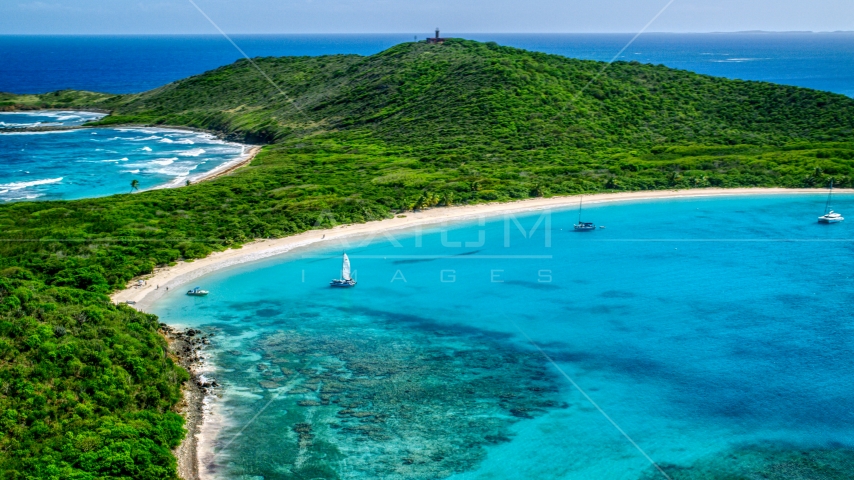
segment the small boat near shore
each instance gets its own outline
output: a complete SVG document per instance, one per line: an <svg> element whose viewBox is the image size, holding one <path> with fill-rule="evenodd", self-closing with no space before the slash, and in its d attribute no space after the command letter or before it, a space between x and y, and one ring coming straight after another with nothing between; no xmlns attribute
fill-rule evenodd
<svg viewBox="0 0 854 480"><path fill-rule="evenodd" d="M342 268L341 278L333 280L329 283L331 287L343 288L347 288L356 286L356 281L351 278L351 268L349 259L346 253L343 253Z"/></svg>
<svg viewBox="0 0 854 480"><path fill-rule="evenodd" d="M586 231L596 231L596 225L591 222L582 222L581 217L582 208L583 204L583 195L579 202L578 223L574 225L574 230L583 232Z"/></svg>
<svg viewBox="0 0 854 480"><path fill-rule="evenodd" d="M203 290L199 287L195 287L194 289L187 291L186 295L191 296L205 296L209 294L209 291Z"/></svg>
<svg viewBox="0 0 854 480"><path fill-rule="evenodd" d="M827 224L838 223L844 221L844 217L840 214L835 212L830 208L830 203L832 198L833 182L831 180L828 197L826 203L825 212L823 216L818 217L818 223Z"/></svg>

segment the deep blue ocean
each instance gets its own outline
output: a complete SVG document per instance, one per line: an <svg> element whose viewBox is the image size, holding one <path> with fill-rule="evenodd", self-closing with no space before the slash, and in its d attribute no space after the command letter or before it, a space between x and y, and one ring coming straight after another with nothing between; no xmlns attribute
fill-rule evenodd
<svg viewBox="0 0 854 480"><path fill-rule="evenodd" d="M241 56L223 36L0 36L0 91L19 93L39 93L68 88L115 93L140 92L235 61ZM761 80L824 90L854 96L854 33L821 33L643 34L618 59L658 64L712 75L749 80ZM345 53L371 55L402 42L426 38L426 34L368 34L364 35L233 35L234 41L250 56L319 55ZM443 34L579 58L609 61L632 39L631 34L465 34L449 32Z"/></svg>
<svg viewBox="0 0 854 480"><path fill-rule="evenodd" d="M668 200L587 206L584 217L608 228L588 233L572 232L575 210L482 221L324 245L221 271L173 288L152 309L164 321L215 333L208 355L209 375L224 385L209 406L214 414L203 431L202 470L212 478L339 478L568 479L661 479L644 456L569 382L574 381L639 447L677 480L851 478L854 441L854 340L851 224L818 225L815 217L823 212L825 194ZM342 251L348 252L359 285L349 290L329 289L328 280L339 275ZM843 469L844 475L797 476L811 462ZM840 194L833 203L839 211L854 211L854 196ZM182 293L196 284L212 291L207 298L187 297Z"/></svg>

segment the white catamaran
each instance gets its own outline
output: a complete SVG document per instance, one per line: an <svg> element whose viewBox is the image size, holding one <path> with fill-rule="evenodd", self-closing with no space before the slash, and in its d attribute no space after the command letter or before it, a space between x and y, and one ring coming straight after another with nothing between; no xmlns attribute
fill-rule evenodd
<svg viewBox="0 0 854 480"><path fill-rule="evenodd" d="M825 214L819 217L818 218L818 222L827 224L834 223L842 222L844 218L841 214L837 213L830 209L830 204L832 196L833 181L830 182L830 188L827 201L826 203Z"/></svg>
<svg viewBox="0 0 854 480"><path fill-rule="evenodd" d="M342 268L341 279L332 280L329 285L332 287L353 287L356 285L356 281L351 278L351 268L349 258L345 252L343 255L343 261Z"/></svg>

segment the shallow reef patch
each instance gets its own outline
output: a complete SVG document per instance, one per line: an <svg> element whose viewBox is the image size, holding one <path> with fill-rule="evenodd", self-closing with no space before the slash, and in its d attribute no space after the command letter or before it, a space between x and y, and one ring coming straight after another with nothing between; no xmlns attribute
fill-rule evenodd
<svg viewBox="0 0 854 480"><path fill-rule="evenodd" d="M727 452L721 452L713 456L699 460L690 466L682 466L662 464L662 468L672 480L850 480L854 471L854 450L848 447L828 448L801 448L791 445L764 444L737 447ZM660 472L651 468L639 480L655 480L663 478Z"/></svg>
<svg viewBox="0 0 854 480"><path fill-rule="evenodd" d="M544 414L549 409L566 408L558 383L539 353L520 349L487 335L469 335L454 331L393 327L382 320L356 328L353 324L324 322L307 327L295 317L288 327L252 339L251 349L261 356L260 362L231 354L221 358L241 374L230 381L250 387L265 397L257 405L271 404L241 435L242 439L232 443L214 468L233 477L260 476L267 478L394 478L425 479L442 478L475 468L486 456L486 446L510 441L512 424ZM220 442L223 446L242 426L239 420L251 416L254 406L236 408L235 426L222 432Z"/></svg>

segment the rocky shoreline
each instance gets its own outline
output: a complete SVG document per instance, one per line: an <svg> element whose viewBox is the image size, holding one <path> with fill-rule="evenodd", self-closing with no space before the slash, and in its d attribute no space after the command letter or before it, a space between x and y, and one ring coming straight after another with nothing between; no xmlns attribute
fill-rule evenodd
<svg viewBox="0 0 854 480"><path fill-rule="evenodd" d="M78 130L96 128L96 127L78 125L70 126L61 126L46 126L24 127L13 127L0 129L0 133L23 133L32 132L37 133L41 132L62 131Z"/></svg>
<svg viewBox="0 0 854 480"><path fill-rule="evenodd" d="M199 480L198 441L197 436L204 419L203 407L205 399L208 395L212 395L219 386L215 380L205 377L200 371L205 363L204 349L209 343L213 333L205 333L197 329L180 330L161 323L160 330L167 340L170 353L179 364L189 372L190 378L183 386L183 399L177 407L179 412L185 419L186 435L182 442L173 452L177 460L179 477L185 480Z"/></svg>

